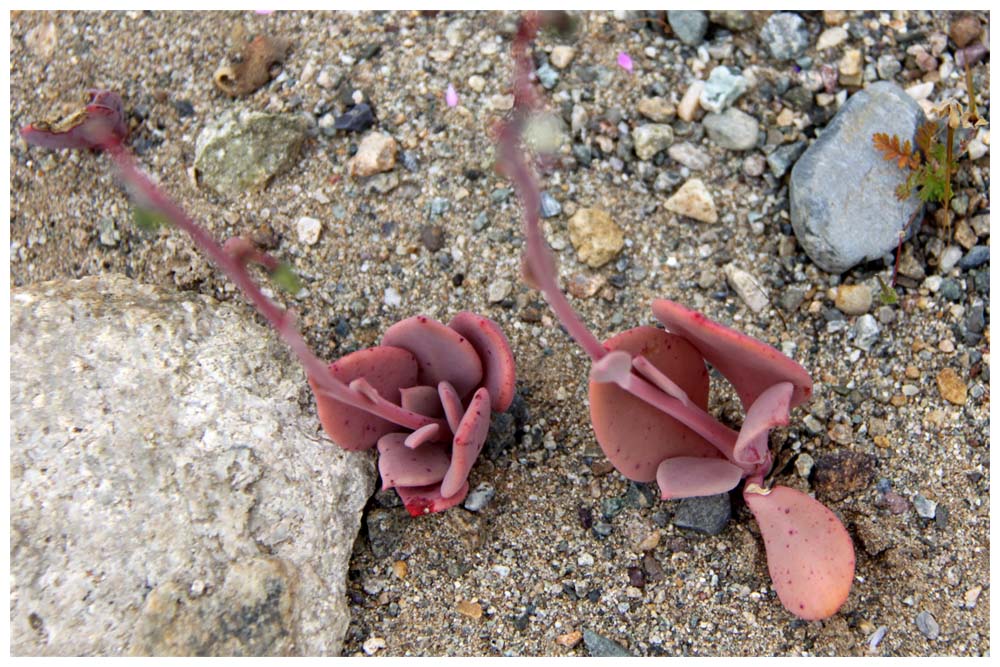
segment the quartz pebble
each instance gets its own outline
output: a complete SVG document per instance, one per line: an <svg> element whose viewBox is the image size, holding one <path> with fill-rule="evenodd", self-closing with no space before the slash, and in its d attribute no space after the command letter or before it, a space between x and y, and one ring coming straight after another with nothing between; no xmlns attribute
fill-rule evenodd
<svg viewBox="0 0 1000 667"><path fill-rule="evenodd" d="M718 215L713 198L702 180L695 178L687 180L680 189L665 202L665 206L669 211L707 223L717 223Z"/></svg>
<svg viewBox="0 0 1000 667"><path fill-rule="evenodd" d="M296 231L299 242L311 246L318 242L322 229L322 224L319 220L309 217L300 217L296 223Z"/></svg>

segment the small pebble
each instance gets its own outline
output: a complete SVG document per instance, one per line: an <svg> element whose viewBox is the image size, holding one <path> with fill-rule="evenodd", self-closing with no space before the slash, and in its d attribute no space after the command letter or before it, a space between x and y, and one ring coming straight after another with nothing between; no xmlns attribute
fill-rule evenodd
<svg viewBox="0 0 1000 667"><path fill-rule="evenodd" d="M366 655L372 656L380 650L386 648L386 642L384 638L372 636L365 640L361 647Z"/></svg>
<svg viewBox="0 0 1000 667"><path fill-rule="evenodd" d="M630 657L631 653L618 643L586 628L583 632L583 639L591 657Z"/></svg>
<svg viewBox="0 0 1000 667"><path fill-rule="evenodd" d="M939 391L942 397L946 400L956 405L964 405L967 399L967 388L965 383L952 367L946 367L938 373L936 379Z"/></svg>
<svg viewBox="0 0 1000 667"><path fill-rule="evenodd" d="M916 494L913 499L913 504L917 514L923 518L930 519L934 519L937 509L937 503L928 499L921 494Z"/></svg>
<svg viewBox="0 0 1000 667"><path fill-rule="evenodd" d="M694 178L687 180L680 189L665 202L665 206L669 211L707 223L716 223L719 218L712 196L702 180Z"/></svg>
<svg viewBox="0 0 1000 667"><path fill-rule="evenodd" d="M542 218L551 218L559 215L562 211L562 207L560 203L546 191L542 191L540 198L540 210Z"/></svg>
<svg viewBox="0 0 1000 667"><path fill-rule="evenodd" d="M481 605L477 603L464 600L460 600L455 607L458 613L464 616L477 620L481 618L483 613Z"/></svg>
<svg viewBox="0 0 1000 667"><path fill-rule="evenodd" d="M472 512L480 512L491 501L495 494L495 490L493 486L488 483L484 482L479 484L476 488L469 493L464 503L464 508Z"/></svg>
<svg viewBox="0 0 1000 667"><path fill-rule="evenodd" d="M296 229L299 242L311 246L315 244L319 239L322 229L322 224L319 220L309 217L300 217L296 223Z"/></svg>
<svg viewBox="0 0 1000 667"><path fill-rule="evenodd" d="M915 622L919 631L927 638L931 640L937 639L940 634L940 629L938 624L933 615L926 611L922 611L915 617Z"/></svg>
<svg viewBox="0 0 1000 667"><path fill-rule="evenodd" d="M578 630L557 636L555 640L558 645L568 648L573 648L577 646L583 638L583 633Z"/></svg>
<svg viewBox="0 0 1000 667"><path fill-rule="evenodd" d="M506 279L500 279L491 283L488 288L487 298L490 303L498 303L506 298L509 294L512 288L512 282Z"/></svg>

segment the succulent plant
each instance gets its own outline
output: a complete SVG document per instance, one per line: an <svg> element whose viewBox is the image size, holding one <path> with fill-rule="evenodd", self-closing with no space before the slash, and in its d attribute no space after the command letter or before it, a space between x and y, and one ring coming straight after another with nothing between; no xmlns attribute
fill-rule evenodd
<svg viewBox="0 0 1000 667"><path fill-rule="evenodd" d="M292 349L306 370L324 430L337 445L349 450L367 449L377 445L383 488L396 488L411 515L441 511L462 501L468 491L467 477L487 437L491 412L505 412L514 397L515 364L505 335L493 321L469 312L460 312L446 326L424 316L411 317L388 328L381 345L355 352L327 365L314 354L296 328L291 314L281 309L264 294L245 268L251 263L262 265L279 284L297 284L289 269L241 238L230 239L223 247L167 197L135 164L124 143L129 133L120 96L112 91L91 91L86 107L62 121L37 123L22 129L21 136L30 144L55 149L92 149L109 154L136 203L138 220L165 220L183 230L231 279Z"/></svg>
<svg viewBox="0 0 1000 667"><path fill-rule="evenodd" d="M528 49L538 18L531 14L522 22L512 49L515 58L514 109L511 119L497 128L499 163L513 182L523 204L525 245L522 265L527 282L539 289L569 334L591 358L589 393L591 422L598 442L610 462L627 478L644 482L657 480L663 499L712 495L731 491L744 479L743 496L761 528L773 584L784 607L802 619L821 619L836 613L848 596L854 575L855 557L852 541L844 526L828 508L804 493L783 486L767 487L763 483L773 464L767 438L772 427L787 424L790 409L810 399L813 381L802 367L773 348L673 302L655 299L651 309L666 330L640 326L620 333L602 344L583 324L557 285L554 261L546 247L539 225L540 191L521 148L521 129L538 102L530 81L531 61ZM709 383L706 360L732 383L747 413L738 433L707 414Z"/></svg>

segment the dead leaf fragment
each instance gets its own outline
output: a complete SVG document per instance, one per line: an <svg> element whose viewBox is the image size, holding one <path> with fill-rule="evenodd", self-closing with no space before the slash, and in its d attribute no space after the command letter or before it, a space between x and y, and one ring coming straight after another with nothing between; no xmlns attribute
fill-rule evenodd
<svg viewBox="0 0 1000 667"><path fill-rule="evenodd" d="M222 67L215 72L213 79L216 86L223 92L232 97L237 97L247 95L255 91L270 81L272 77L272 68L284 62L290 44L288 40L270 37L266 35L259 35L245 45L241 62Z"/></svg>

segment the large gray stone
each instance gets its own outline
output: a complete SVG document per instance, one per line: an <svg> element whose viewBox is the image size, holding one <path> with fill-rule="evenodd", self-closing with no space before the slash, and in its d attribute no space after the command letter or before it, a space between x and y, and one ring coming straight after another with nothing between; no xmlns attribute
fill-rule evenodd
<svg viewBox="0 0 1000 667"><path fill-rule="evenodd" d="M14 655L235 654L339 654L349 620L345 585L346 571L364 505L376 481L371 453L344 453L321 434L303 372L275 335L255 322L244 304L221 304L205 296L170 293L116 275L55 282L14 290L11 301L11 650Z"/></svg>
<svg viewBox="0 0 1000 667"><path fill-rule="evenodd" d="M799 243L814 262L825 271L839 274L859 263L877 259L898 246L898 234L922 205L916 195L900 202L894 192L905 179L905 173L892 162L885 161L872 144L872 135L878 131L912 140L917 128L925 119L921 107L897 85L889 82L877 82L851 96L820 136L797 161L791 172L790 193L791 221Z"/></svg>
<svg viewBox="0 0 1000 667"><path fill-rule="evenodd" d="M302 117L290 114L279 114L245 111L240 113L228 112L201 132L196 141L195 168L202 183L221 195L235 197L249 190L263 187L275 176L289 168L298 158L302 143L306 137L308 124Z"/></svg>

